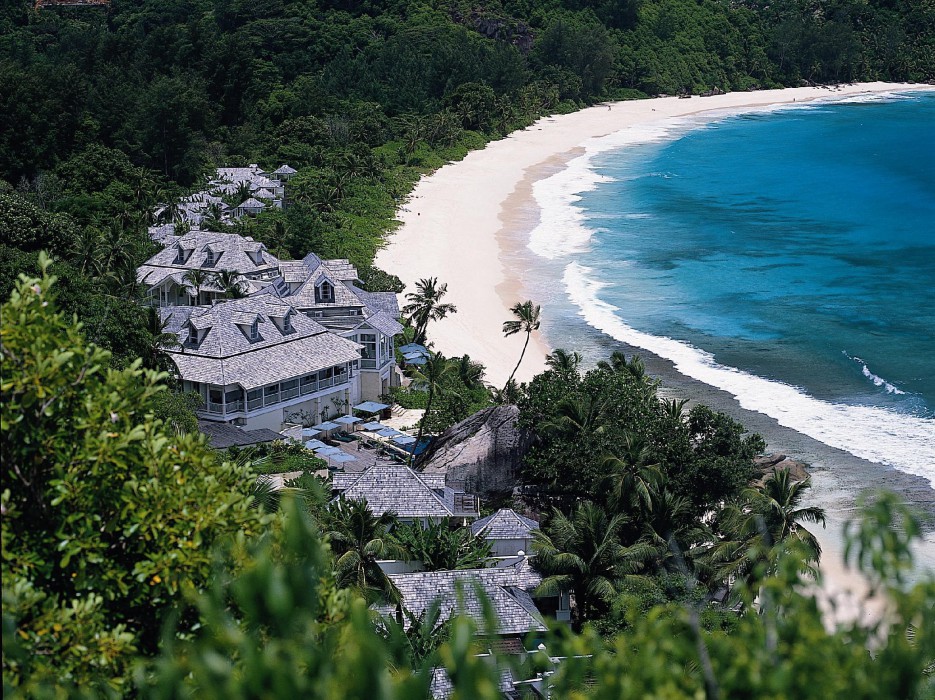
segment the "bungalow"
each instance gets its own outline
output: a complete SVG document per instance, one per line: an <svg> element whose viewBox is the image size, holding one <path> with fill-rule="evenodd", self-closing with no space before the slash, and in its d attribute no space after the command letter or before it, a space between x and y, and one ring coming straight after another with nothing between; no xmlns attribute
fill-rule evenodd
<svg viewBox="0 0 935 700"><path fill-rule="evenodd" d="M523 639L530 633L544 632L548 629L527 588L527 582L518 579L514 570L498 568L387 574L401 594L402 606L418 617L433 603L439 603L442 619L448 619L459 610L459 599L461 603L460 611L472 618L490 640L496 640L497 649L524 653ZM488 630L478 590L482 591L489 602L497 623L497 630ZM377 611L388 617L396 617L396 606L390 603L375 605ZM402 622L408 626L408 618Z"/></svg>
<svg viewBox="0 0 935 700"><path fill-rule="evenodd" d="M287 164L283 164L271 174L278 180L285 183L294 176L298 172Z"/></svg>
<svg viewBox="0 0 935 700"><path fill-rule="evenodd" d="M476 536L482 536L491 543L493 555L499 557L507 557L530 552L533 539L533 533L539 529L539 524L535 521L520 515L509 509L500 509L496 513L476 521L471 525L472 533Z"/></svg>
<svg viewBox="0 0 935 700"><path fill-rule="evenodd" d="M251 430L263 428L280 431L284 423L296 422L296 415L315 422L338 406L344 412L359 400L359 384L354 380L360 362L360 345L330 332L286 303L265 296L221 302L211 307L164 307L160 309L161 317L168 322L166 330L178 336L180 347L165 350L177 367L185 390L199 394L205 403L196 413L201 419L234 424Z"/></svg>
<svg viewBox="0 0 935 700"><path fill-rule="evenodd" d="M371 511L378 516L390 511L395 512L401 523L419 523L424 527L442 522L464 524L478 516L479 502L476 496L445 486L444 476L418 473L403 465L386 465L378 464L361 473L337 473L333 475L332 488L336 500L342 496L349 499L365 499Z"/></svg>
<svg viewBox="0 0 935 700"><path fill-rule="evenodd" d="M246 215L251 216L255 216L262 212L267 206L262 202L253 197L251 197L242 202L233 209L232 215L236 218L240 218Z"/></svg>

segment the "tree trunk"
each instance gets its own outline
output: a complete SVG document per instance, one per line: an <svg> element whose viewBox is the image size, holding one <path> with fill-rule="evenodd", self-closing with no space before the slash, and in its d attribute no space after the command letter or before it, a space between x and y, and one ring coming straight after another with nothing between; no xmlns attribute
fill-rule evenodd
<svg viewBox="0 0 935 700"><path fill-rule="evenodd" d="M513 378L521 363L528 345L531 334L530 330L527 335L521 355L518 361L506 383L504 388L506 389L510 382Z"/></svg>

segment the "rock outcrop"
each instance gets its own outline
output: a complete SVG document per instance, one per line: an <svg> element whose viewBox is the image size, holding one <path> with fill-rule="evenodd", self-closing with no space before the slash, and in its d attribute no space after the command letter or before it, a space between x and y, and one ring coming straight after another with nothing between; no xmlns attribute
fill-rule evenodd
<svg viewBox="0 0 935 700"><path fill-rule="evenodd" d="M447 483L463 484L465 491L485 496L511 492L516 485L523 457L529 445L529 437L515 427L520 412L516 406L496 406L482 410L448 429L435 439L416 465L427 473L445 473Z"/></svg>
<svg viewBox="0 0 935 700"><path fill-rule="evenodd" d="M804 463L790 458L783 454L770 454L757 457L754 462L760 475L754 483L759 486L772 474L778 471L785 469L789 470L792 481L800 481L805 479L809 476Z"/></svg>

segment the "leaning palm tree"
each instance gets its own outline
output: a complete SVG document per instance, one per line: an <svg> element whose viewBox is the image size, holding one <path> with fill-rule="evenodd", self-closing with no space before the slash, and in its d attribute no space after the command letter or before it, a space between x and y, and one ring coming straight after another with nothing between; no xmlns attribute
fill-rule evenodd
<svg viewBox="0 0 935 700"><path fill-rule="evenodd" d="M441 302L442 297L447 293L447 283L439 284L437 278L423 278L416 283L416 292L407 293L406 298L409 303L401 310L416 330L414 342L418 344L425 344L427 326L430 321L438 321L457 311L455 305Z"/></svg>
<svg viewBox="0 0 935 700"><path fill-rule="evenodd" d="M576 606L576 621L578 625L603 610L617 593L616 581L639 572L641 562L651 554L651 548L639 543L628 548L622 545L618 536L625 519L620 515L610 516L599 506L589 501L578 504L571 518L555 509L552 520L546 529L535 532L532 546L537 558L536 567L545 575L537 591L544 595L553 595L570 590L574 595Z"/></svg>
<svg viewBox="0 0 935 700"><path fill-rule="evenodd" d="M183 277L183 282L189 286L194 291L195 301L194 306L200 305L201 301L201 290L213 280L214 274L208 271L196 268L187 271Z"/></svg>
<svg viewBox="0 0 935 700"><path fill-rule="evenodd" d="M502 329L506 337L522 332L526 332L526 339L519 360L510 375L508 382L512 380L522 361L532 332L539 329L541 320L541 307L528 300L523 302L518 302L510 309L516 319L504 322Z"/></svg>
<svg viewBox="0 0 935 700"><path fill-rule="evenodd" d="M455 372L455 368L439 352L432 352L429 356L420 370L414 370L412 374L413 384L423 386L428 394L425 411L419 425L419 429L416 441L409 456L409 466L413 464L416 447L421 444L426 421L430 414L433 402L443 380Z"/></svg>
<svg viewBox="0 0 935 700"><path fill-rule="evenodd" d="M389 534L396 521L395 513L388 512L376 517L368 507L366 500L347 500L342 497L329 505L325 520L327 529L326 536L335 555L335 576L339 587L354 588L362 592L367 598L387 600L396 603L400 602L399 592L377 563L381 559L403 557L406 553Z"/></svg>
<svg viewBox="0 0 935 700"><path fill-rule="evenodd" d="M576 371L582 360L581 354L576 351L569 352L559 347L550 354L546 356L546 364L548 368L554 371L562 373L570 373Z"/></svg>

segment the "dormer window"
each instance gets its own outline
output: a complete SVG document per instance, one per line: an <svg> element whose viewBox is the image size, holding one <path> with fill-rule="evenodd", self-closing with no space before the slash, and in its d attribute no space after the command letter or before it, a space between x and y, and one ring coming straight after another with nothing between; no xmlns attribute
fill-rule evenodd
<svg viewBox="0 0 935 700"><path fill-rule="evenodd" d="M177 253L175 263L178 264L183 264L187 262L193 250L184 248L180 244L177 248Z"/></svg>
<svg viewBox="0 0 935 700"><path fill-rule="evenodd" d="M250 340L258 340L259 338L258 319L255 319L250 327L250 331L249 336Z"/></svg>
<svg viewBox="0 0 935 700"><path fill-rule="evenodd" d="M204 266L209 267L215 266L220 255L211 249L209 247L206 251L206 255L205 259Z"/></svg>
<svg viewBox="0 0 935 700"><path fill-rule="evenodd" d="M334 286L328 281L324 279L316 288L316 303L329 303L334 301Z"/></svg>
<svg viewBox="0 0 935 700"><path fill-rule="evenodd" d="M294 329L291 323L291 315L286 315L283 319L283 332L290 332Z"/></svg>

